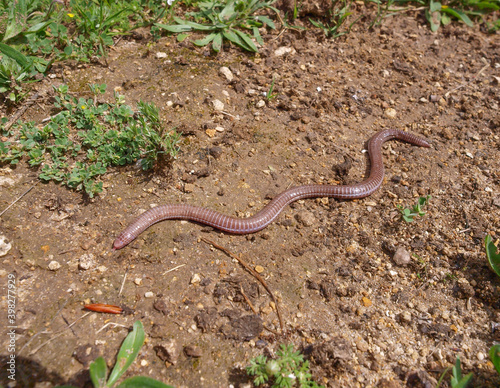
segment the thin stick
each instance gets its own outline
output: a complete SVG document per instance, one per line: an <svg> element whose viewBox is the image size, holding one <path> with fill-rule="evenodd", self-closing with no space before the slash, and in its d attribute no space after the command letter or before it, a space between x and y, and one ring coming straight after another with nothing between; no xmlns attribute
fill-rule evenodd
<svg viewBox="0 0 500 388"><path fill-rule="evenodd" d="M248 297L246 295L244 292L243 288L240 284L240 292L251 309L254 313L254 314L258 315L258 313Z"/></svg>
<svg viewBox="0 0 500 388"><path fill-rule="evenodd" d="M5 209L0 213L0 217L16 203L20 200L34 188L40 181L38 181L33 185L20 196Z"/></svg>
<svg viewBox="0 0 500 388"><path fill-rule="evenodd" d="M127 326L120 324L112 322L109 322L107 323L97 331L96 332L95 334L97 334L108 326L113 325L115 325L112 327L116 327L118 326L126 328L128 328Z"/></svg>
<svg viewBox="0 0 500 388"><path fill-rule="evenodd" d="M181 267L185 266L185 264L180 264L182 265L179 265L175 267L164 272L163 275L164 275L177 269Z"/></svg>
<svg viewBox="0 0 500 388"><path fill-rule="evenodd" d="M125 273L118 296L120 296L123 290L124 286L127 276L128 272L128 267Z"/></svg>
<svg viewBox="0 0 500 388"><path fill-rule="evenodd" d="M285 332L284 325L279 306L278 302L273 293L267 284L261 276L254 270L242 259L237 256L225 248L221 246L206 238L202 237L201 240L208 244L210 244L216 248L222 251L239 262L242 266L260 282L270 295L271 298L275 305L280 325L281 333L284 334Z"/></svg>
<svg viewBox="0 0 500 388"><path fill-rule="evenodd" d="M32 97L28 99L22 107L18 110L16 112L5 126L4 129L7 130L26 112L28 108L32 106L39 97L41 93L37 92Z"/></svg>

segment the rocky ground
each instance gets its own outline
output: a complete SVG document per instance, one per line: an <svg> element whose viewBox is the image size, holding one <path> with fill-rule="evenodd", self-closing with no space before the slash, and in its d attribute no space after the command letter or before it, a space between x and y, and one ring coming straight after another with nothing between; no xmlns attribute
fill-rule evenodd
<svg viewBox="0 0 500 388"><path fill-rule="evenodd" d="M256 56L226 45L220 55L168 36L154 43L146 32L119 41L104 62L90 65L63 63L53 67L53 75L34 87L49 91L22 116L39 122L50 115L50 85L66 83L74 93L84 93L87 83L107 83L107 100L118 90L132 106L140 100L156 102L167 125L182 132L181 153L166 173L147 174L133 166L114 169L103 178L104 192L92 200L55 184L39 184L1 216L0 231L12 247L1 259L2 294L0 319L7 322L7 276L14 274L17 284L17 325L18 387L69 383L82 387L88 379L88 363L102 354L111 367L120 344L135 320L142 320L148 339L126 375L148 375L178 387L250 387L251 380L243 370L250 358L260 354L273 355L281 343L292 343L308 357L316 381L329 387L365 387L434 386L442 373L459 355L465 372L474 372L474 387L493 387L500 381L488 357L489 348L500 339L500 278L489 269L482 241L488 232L496 241L500 232L500 121L499 110L500 42L498 35L454 23L433 34L417 13L384 19L382 25L368 30L369 16L354 25L351 33L335 40L326 39L319 29L267 31L265 45ZM172 221L155 224L124 250L111 251L112 241L129 222L151 206L168 203L190 203L242 217L255 213L273 196L291 186L311 183L348 184L363 180L367 171L366 140L384 128L404 129L425 137L433 144L430 150L392 141L383 147L386 178L380 190L368 198L348 202L324 198L300 201L287 208L269 228L249 236L231 236L194 223ZM0 212L36 182L38 173L22 163L15 168L1 167ZM286 334L281 336L276 306L262 285L236 261L202 239L208 239L239 256L259 271L273 292L282 313ZM431 196L425 215L410 223L403 221L396 205L411 208L421 196ZM131 309L128 315L85 314L81 307L88 302L115 304ZM8 337L2 335L1 357L7 357ZM274 78L273 98L265 98ZM0 370L1 383L7 384L5 369Z"/></svg>

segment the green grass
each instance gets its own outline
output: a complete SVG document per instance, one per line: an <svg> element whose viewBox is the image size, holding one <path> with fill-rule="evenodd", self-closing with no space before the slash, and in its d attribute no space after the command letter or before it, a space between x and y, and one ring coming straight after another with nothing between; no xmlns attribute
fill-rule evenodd
<svg viewBox="0 0 500 388"><path fill-rule="evenodd" d="M92 99L78 98L68 95L68 87L64 85L56 89L54 108L60 110L44 126L38 125L34 122L20 122L7 132L3 131L2 135L10 139L0 143L0 163L18 164L24 158L30 166L38 169L40 180L59 182L73 189L84 192L91 197L102 191L102 183L98 178L107 172L109 166L121 166L138 162L144 171L150 169L156 165L161 166L168 164L177 154L180 135L173 130L165 130L160 120L158 108L151 103L139 102L137 111L125 103L123 96L115 94L115 101L111 103L97 103L97 97L105 92L107 85L90 85Z"/></svg>
<svg viewBox="0 0 500 388"><path fill-rule="evenodd" d="M210 45L214 51L219 52L222 48L223 40L229 41L247 51L257 52L258 48L252 39L252 36L259 45L265 45L258 29L266 26L272 29L276 28L274 23L269 17L257 12L268 9L280 13L271 5L276 0L214 0L197 2L195 11L186 13L187 17L193 20L183 19L173 16L174 24L167 24L157 23L156 26L171 33L178 33L178 39L183 40L188 37L186 33L191 31L204 32L208 34L203 38L192 41L196 46L205 46Z"/></svg>
<svg viewBox="0 0 500 388"><path fill-rule="evenodd" d="M162 32L176 34L178 40L188 39L193 32L205 35L193 40L193 44L200 46L210 45L215 52L222 50L224 42L229 42L246 51L255 52L265 43L260 33L265 28L276 29L275 21L278 11L273 6L274 0L169 0L164 2L160 0L69 0L65 6L60 0L0 0L0 94L11 103L19 103L29 91L29 84L40 78L38 74L46 74L53 62L70 59L82 62L90 62L106 56L109 49L118 37L130 34L137 27L149 27L153 36L158 38ZM488 29L493 32L499 29L498 11L500 7L500 0L453 0L446 2L430 0L368 0L377 5L377 12L371 26L380 24L386 16L396 16L409 9L422 9L433 31L455 21L471 26L478 22L485 23ZM311 28L321 28L328 37L335 38L350 32L351 28L364 14L362 4L352 8L353 0L334 0L330 10L323 18L309 19ZM295 28L279 17L284 29ZM294 9L293 19L300 13L300 2Z"/></svg>

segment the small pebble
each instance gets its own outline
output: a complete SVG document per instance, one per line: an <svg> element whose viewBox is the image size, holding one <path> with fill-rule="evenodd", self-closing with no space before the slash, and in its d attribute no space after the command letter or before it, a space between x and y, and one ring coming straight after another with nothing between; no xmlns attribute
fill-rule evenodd
<svg viewBox="0 0 500 388"><path fill-rule="evenodd" d="M255 265L255 270L258 274L259 272L259 274L264 272L264 267L263 267L259 265L257 265L256 267Z"/></svg>
<svg viewBox="0 0 500 388"><path fill-rule="evenodd" d="M263 108L266 104L264 100L259 100L256 104L256 108Z"/></svg>
<svg viewBox="0 0 500 388"><path fill-rule="evenodd" d="M152 298L156 295L153 292L149 291L144 294L145 298Z"/></svg>
<svg viewBox="0 0 500 388"><path fill-rule="evenodd" d="M477 358L479 361L483 361L485 357L484 353L480 352L478 352L477 357Z"/></svg>
<svg viewBox="0 0 500 388"><path fill-rule="evenodd" d="M136 278L135 280L134 278L134 283L139 286L142 284L142 278Z"/></svg>
<svg viewBox="0 0 500 388"><path fill-rule="evenodd" d="M397 114L396 110L392 108L387 108L384 113L386 117L391 118L389 119L393 119L395 118Z"/></svg>
<svg viewBox="0 0 500 388"><path fill-rule="evenodd" d="M187 183L184 186L184 192L187 193L192 193L194 191L194 187L195 187L193 184Z"/></svg>
<svg viewBox="0 0 500 388"><path fill-rule="evenodd" d="M363 305L366 307L370 307L372 305L372 301L368 298L367 297L363 297L362 300Z"/></svg>
<svg viewBox="0 0 500 388"><path fill-rule="evenodd" d="M50 262L48 266L49 270L54 271L56 271L61 268L61 264L58 262L53 260L53 261Z"/></svg>
<svg viewBox="0 0 500 388"><path fill-rule="evenodd" d="M0 257L3 256L7 255L7 254L10 250L12 247L11 243L8 242L6 236L2 235L0 235Z"/></svg>
<svg viewBox="0 0 500 388"><path fill-rule="evenodd" d="M407 311L406 311L402 313L401 316L402 321L407 322L411 322L412 317L411 312Z"/></svg>
<svg viewBox="0 0 500 388"><path fill-rule="evenodd" d="M86 253L79 258L79 266L78 264L79 269L83 270L87 270L93 267L96 264L93 253Z"/></svg>
<svg viewBox="0 0 500 388"><path fill-rule="evenodd" d="M224 103L217 99L216 99L212 101L212 104L215 110L218 111L223 111L224 109Z"/></svg>
<svg viewBox="0 0 500 388"><path fill-rule="evenodd" d="M300 223L304 226L308 227L313 225L316 221L314 214L308 211L300 211L296 216L297 221Z"/></svg>
<svg viewBox="0 0 500 388"><path fill-rule="evenodd" d="M174 365L177 363L180 353L180 348L177 342L173 339L164 342L154 347L154 351L155 350L158 357L163 361L169 362L169 363Z"/></svg>
<svg viewBox="0 0 500 388"><path fill-rule="evenodd" d="M189 345L184 347L184 351L186 355L186 356L191 357L198 358L202 356L202 351L200 347L193 345Z"/></svg>
<svg viewBox="0 0 500 388"><path fill-rule="evenodd" d="M274 55L277 56L281 56L285 54L290 53L294 50L293 49L289 47L286 47L282 46L275 50Z"/></svg>
<svg viewBox="0 0 500 388"><path fill-rule="evenodd" d="M160 59L165 58L167 57L167 53L163 52L157 52L156 54L156 58Z"/></svg>
<svg viewBox="0 0 500 388"><path fill-rule="evenodd" d="M409 253L406 249L402 247L398 247L393 257L393 261L394 261L396 265L403 266L405 266L411 262L411 258Z"/></svg>
<svg viewBox="0 0 500 388"><path fill-rule="evenodd" d="M219 69L219 73L224 76L227 80L227 81L231 82L233 80L234 76L232 72L229 68L224 66Z"/></svg>
<svg viewBox="0 0 500 388"><path fill-rule="evenodd" d="M201 280L201 276L198 274L196 273L192 275L190 282L192 284L200 283Z"/></svg>

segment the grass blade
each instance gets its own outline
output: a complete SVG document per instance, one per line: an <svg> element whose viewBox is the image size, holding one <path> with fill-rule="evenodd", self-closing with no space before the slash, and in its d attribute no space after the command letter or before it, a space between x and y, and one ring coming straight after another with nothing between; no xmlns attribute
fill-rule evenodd
<svg viewBox="0 0 500 388"><path fill-rule="evenodd" d="M443 7L442 12L444 12L455 17L460 20L464 22L467 26L472 27L473 27L473 23L469 17L463 12L459 10L453 9L454 8Z"/></svg>
<svg viewBox="0 0 500 388"><path fill-rule="evenodd" d="M133 330L128 334L123 343L117 356L116 364L111 373L107 385L112 387L134 361L144 342L145 335L142 323L140 321L136 321L133 326Z"/></svg>

